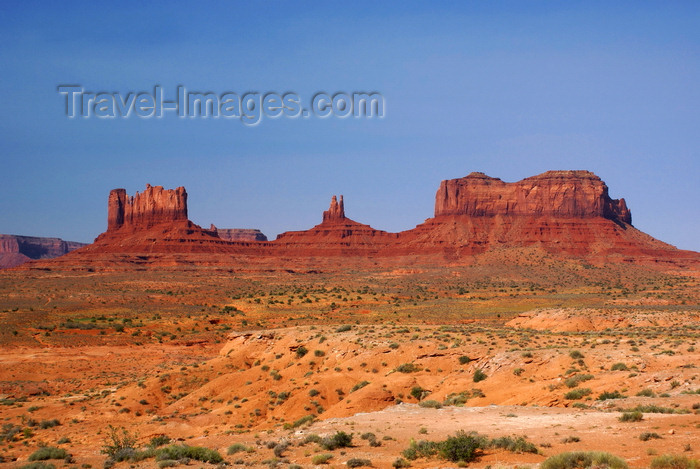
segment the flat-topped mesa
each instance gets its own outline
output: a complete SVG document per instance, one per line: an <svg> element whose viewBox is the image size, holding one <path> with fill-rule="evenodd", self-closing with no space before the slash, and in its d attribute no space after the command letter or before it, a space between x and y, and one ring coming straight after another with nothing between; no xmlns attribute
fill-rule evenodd
<svg viewBox="0 0 700 469"><path fill-rule="evenodd" d="M560 218L584 218L601 217L631 225L631 213L623 199L611 199L608 194L608 188L604 182L592 172L580 170L550 171L512 183L507 183L497 178L493 178L478 172L472 173L462 178L442 181L436 195L435 216L466 215L473 217L514 216L527 216L531 217L548 216Z"/></svg>
<svg viewBox="0 0 700 469"><path fill-rule="evenodd" d="M217 234L222 240L231 241L269 241L265 234L258 229L232 228L233 229L219 228L212 224L208 230Z"/></svg>
<svg viewBox="0 0 700 469"><path fill-rule="evenodd" d="M343 195L340 195L340 199L339 202L334 194L331 200L329 210L323 212L323 222L329 221L344 220L346 219L344 208Z"/></svg>
<svg viewBox="0 0 700 469"><path fill-rule="evenodd" d="M166 190L161 186L152 186L148 183L143 193L137 193L133 196L127 196L125 189L115 189L110 192L108 203L108 232L114 231L127 226L132 229L146 229L157 224L188 219L187 206L187 194L184 187Z"/></svg>

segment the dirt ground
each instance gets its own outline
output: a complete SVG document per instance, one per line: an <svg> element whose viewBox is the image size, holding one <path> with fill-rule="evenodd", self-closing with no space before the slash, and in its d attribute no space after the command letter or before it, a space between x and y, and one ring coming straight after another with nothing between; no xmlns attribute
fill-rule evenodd
<svg viewBox="0 0 700 469"><path fill-rule="evenodd" d="M72 458L49 461L57 467L103 467L110 425L137 437L136 446L142 449L154 436L165 435L174 442L215 449L233 466L314 466L314 456L331 453L327 467L346 467L349 459L368 459L375 468L390 468L414 440L440 441L463 430L488 437L523 436L537 448L537 454L487 449L467 467L535 467L551 455L573 450L601 450L623 457L631 467L647 467L658 454L700 457L700 318L698 277L638 271L623 277L616 271L599 272L598 277L574 270L543 278L517 271L495 277L477 267L445 275L423 270L376 275L263 277L174 273L112 274L0 273L0 466L21 467L40 446L63 447ZM352 446L328 451L305 439L310 435L329 436L338 431L353 433ZM454 464L436 457L410 460L411 467L448 467ZM157 467L153 457L138 461L116 463L124 467ZM620 421L624 411L641 411L640 421ZM230 447L239 442L249 450L227 454Z"/></svg>

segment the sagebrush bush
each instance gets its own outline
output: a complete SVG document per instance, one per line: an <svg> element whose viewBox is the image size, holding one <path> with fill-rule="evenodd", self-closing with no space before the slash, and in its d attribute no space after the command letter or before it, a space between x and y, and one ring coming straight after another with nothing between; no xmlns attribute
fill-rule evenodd
<svg viewBox="0 0 700 469"><path fill-rule="evenodd" d="M247 452L251 450L249 447L241 443L234 443L228 447L227 452L228 455L232 455L241 452Z"/></svg>
<svg viewBox="0 0 700 469"><path fill-rule="evenodd" d="M324 464L328 464L329 460L333 458L332 454L325 453L323 454L318 454L313 456L312 460L312 464L317 465Z"/></svg>
<svg viewBox="0 0 700 469"><path fill-rule="evenodd" d="M540 469L587 469L591 468L600 469L628 469L626 462L618 457L608 453L602 452L566 452L551 457L541 463Z"/></svg>
<svg viewBox="0 0 700 469"><path fill-rule="evenodd" d="M600 394L597 400L604 401L602 400L617 399L623 398L627 397L623 395L618 391L616 390L611 392L607 391L604 392Z"/></svg>
<svg viewBox="0 0 700 469"><path fill-rule="evenodd" d="M637 422L643 420L643 416L642 412L637 411L633 411L631 412L623 412L623 414L619 417L619 421L624 422Z"/></svg>
<svg viewBox="0 0 700 469"><path fill-rule="evenodd" d="M531 453L538 454L538 449L534 444L528 441L523 436L515 438L507 436L496 438L491 440L488 447L504 449L511 452L518 453Z"/></svg>
<svg viewBox="0 0 700 469"><path fill-rule="evenodd" d="M157 450L155 455L157 461L168 460L174 460L189 459L216 464L223 461L223 457L216 451L208 448L184 445L170 445Z"/></svg>
<svg viewBox="0 0 700 469"><path fill-rule="evenodd" d="M65 449L53 447L44 447L40 448L29 456L29 461L40 461L52 459L64 459L68 457L68 453Z"/></svg>
<svg viewBox="0 0 700 469"><path fill-rule="evenodd" d="M439 453L441 457L453 462L469 462L474 460L477 455L477 451L485 446L485 439L475 434L468 434L460 430L455 436L450 437L439 444Z"/></svg>
<svg viewBox="0 0 700 469"><path fill-rule="evenodd" d="M569 400L577 400L589 395L592 393L591 389L587 388L578 388L573 390L566 393L564 397Z"/></svg>
<svg viewBox="0 0 700 469"><path fill-rule="evenodd" d="M651 469L700 469L700 462L696 459L690 459L684 456L667 454L665 455L659 456L652 460Z"/></svg>
<svg viewBox="0 0 700 469"><path fill-rule="evenodd" d="M329 450L333 450L339 448L350 447L352 443L352 435L342 431L338 431L337 433L330 437L323 438L320 443L320 446L324 449Z"/></svg>

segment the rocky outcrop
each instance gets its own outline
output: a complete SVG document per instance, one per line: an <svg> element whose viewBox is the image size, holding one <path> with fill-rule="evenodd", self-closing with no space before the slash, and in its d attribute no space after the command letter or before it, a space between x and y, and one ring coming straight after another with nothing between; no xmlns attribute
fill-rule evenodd
<svg viewBox="0 0 700 469"><path fill-rule="evenodd" d="M463 178L442 181L436 195L435 208L435 216L464 215L475 217L512 216L527 217L583 218L602 217L618 222L631 224L631 213L623 199L616 200L609 197L607 186L599 177L588 171L549 171L542 174L524 179L514 183L507 183L478 172L472 173Z"/></svg>
<svg viewBox="0 0 700 469"><path fill-rule="evenodd" d="M239 228L229 229L219 228L212 224L211 225L209 231L217 234L222 240L231 241L268 241L268 239L264 233L257 229L245 229Z"/></svg>
<svg viewBox="0 0 700 469"><path fill-rule="evenodd" d="M344 207L343 195L340 195L340 200L338 201L335 194L334 196L333 194L330 205L329 210L323 212L323 222L330 221L345 220L346 218L345 214Z"/></svg>
<svg viewBox="0 0 700 469"><path fill-rule="evenodd" d="M277 252L287 255L305 256L326 255L334 256L343 255L362 255L377 254L397 239L398 234L377 230L368 225L363 224L346 217L345 213L343 196L341 195L339 201L334 194L331 200L329 209L323 212L323 221L309 230L301 231L291 231L280 234L273 243Z"/></svg>
<svg viewBox="0 0 700 469"><path fill-rule="evenodd" d="M135 230L146 229L158 224L188 219L187 206L187 194L184 187L179 187L173 190L167 190L160 186L152 186L148 183L143 193L137 193L133 196L128 196L125 189L115 189L110 192L108 203L108 232L123 229Z"/></svg>
<svg viewBox="0 0 700 469"><path fill-rule="evenodd" d="M680 267L700 265L700 254L676 249L634 228L624 199L611 199L606 185L599 177L589 171L551 171L510 184L480 173L442 182L436 194L435 215L413 229L391 234L346 217L343 197L333 196L320 224L307 230L283 232L273 241L267 241L258 230L203 229L187 219L187 194L182 187L172 190L148 186L143 193L128 197L122 188L109 193L108 230L97 238L93 244L52 262L52 266L98 266L102 268L121 268L129 263L141 267L225 266L229 269L307 271L355 268L383 265L396 267L476 262L477 256L486 255L504 262L518 262L525 251L546 257L586 259L590 263L629 263Z"/></svg>
<svg viewBox="0 0 700 469"><path fill-rule="evenodd" d="M30 260L37 259L52 259L66 254L74 250L87 245L83 243L67 241L57 238L51 238L11 235L0 234L0 268L7 268L14 267Z"/></svg>

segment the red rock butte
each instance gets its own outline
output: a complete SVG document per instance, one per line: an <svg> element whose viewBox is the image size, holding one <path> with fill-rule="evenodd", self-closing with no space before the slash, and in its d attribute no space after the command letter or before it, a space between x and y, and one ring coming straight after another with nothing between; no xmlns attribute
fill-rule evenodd
<svg viewBox="0 0 700 469"><path fill-rule="evenodd" d="M335 269L357 266L447 265L472 262L482 254L511 250L536 249L544 254L562 258L576 258L595 263L631 263L676 268L700 266L700 253L680 250L643 233L631 225L631 214L624 199L611 199L605 182L589 171L549 171L511 184L476 172L462 178L442 181L436 193L434 217L410 230L390 234L346 217L343 196L333 196L328 210L324 211L321 223L307 230L281 233L274 241L268 241L258 230L221 230L212 225L210 229L203 229L188 220L187 194L183 186L173 190L148 185L143 193L129 197L124 189L115 189L109 194L107 231L99 236L94 243L51 261L29 263L26 268L78 269L83 268L127 268L134 265L150 267L217 266L243 270L290 270L322 268Z"/></svg>

